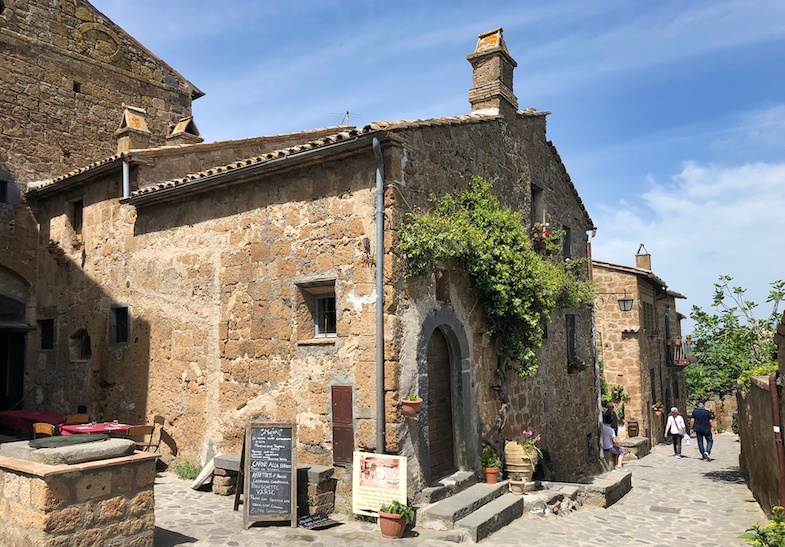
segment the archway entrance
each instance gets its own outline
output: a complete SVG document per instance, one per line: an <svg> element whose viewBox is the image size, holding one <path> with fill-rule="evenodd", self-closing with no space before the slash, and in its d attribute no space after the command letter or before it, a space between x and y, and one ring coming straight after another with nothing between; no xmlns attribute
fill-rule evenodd
<svg viewBox="0 0 785 547"><path fill-rule="evenodd" d="M451 363L452 363L448 341L442 331L438 328L433 331L428 344L427 354L428 372L428 435L430 454L430 476L434 478L447 474L455 470L455 463L453 433L453 423Z"/></svg>

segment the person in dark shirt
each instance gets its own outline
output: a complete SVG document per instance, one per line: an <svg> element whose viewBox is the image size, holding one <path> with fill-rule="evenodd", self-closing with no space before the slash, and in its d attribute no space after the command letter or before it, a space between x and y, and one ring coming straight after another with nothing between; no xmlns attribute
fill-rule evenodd
<svg viewBox="0 0 785 547"><path fill-rule="evenodd" d="M615 404L609 401L606 405L606 410L603 414L603 421L605 424L605 418L609 417L611 421L608 423L613 430L614 430L615 436L618 436L618 417L615 411Z"/></svg>
<svg viewBox="0 0 785 547"><path fill-rule="evenodd" d="M709 410L705 409L703 402L699 402L697 407L693 411L691 415L690 428L696 435L698 447L703 460L710 461L710 456L713 444L713 439L712 432L716 431L712 414ZM706 444L704 445L704 439Z"/></svg>

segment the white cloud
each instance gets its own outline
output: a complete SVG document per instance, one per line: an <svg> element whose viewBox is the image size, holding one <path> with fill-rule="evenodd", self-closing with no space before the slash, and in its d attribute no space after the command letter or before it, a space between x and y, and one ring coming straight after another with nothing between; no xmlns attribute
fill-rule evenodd
<svg viewBox="0 0 785 547"><path fill-rule="evenodd" d="M652 258L653 272L667 282L670 288L686 295L689 301L676 304L681 312L688 314L692 304L710 310L714 282L723 274L731 275L737 285L747 288L750 299L759 304L764 304L772 281L785 278L785 249L782 244L785 225L785 163L758 163L735 166L725 166L687 162L679 173L665 184L655 183L633 202L616 204L616 208L604 207L592 216L600 229L592 244L595 259L634 266L634 255L640 243L644 243Z"/></svg>

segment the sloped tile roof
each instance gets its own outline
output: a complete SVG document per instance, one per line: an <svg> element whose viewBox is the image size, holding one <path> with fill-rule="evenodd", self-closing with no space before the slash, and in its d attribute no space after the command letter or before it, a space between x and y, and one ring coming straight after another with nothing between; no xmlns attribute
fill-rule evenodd
<svg viewBox="0 0 785 547"><path fill-rule="evenodd" d="M667 295L675 298L684 299L688 298L685 295L669 289L665 281L648 270L622 265L592 259L592 262L595 267L600 267L649 279L653 283L665 290Z"/></svg>

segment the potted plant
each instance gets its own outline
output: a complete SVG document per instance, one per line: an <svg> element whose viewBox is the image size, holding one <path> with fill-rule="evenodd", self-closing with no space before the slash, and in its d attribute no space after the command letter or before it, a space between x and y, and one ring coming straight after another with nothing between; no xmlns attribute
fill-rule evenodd
<svg viewBox="0 0 785 547"><path fill-rule="evenodd" d="M416 394L410 394L403 398L401 402L402 409L402 413L407 417L416 417L418 414L422 403L422 399Z"/></svg>
<svg viewBox="0 0 785 547"><path fill-rule="evenodd" d="M532 240L538 241L542 239L545 231L547 230L548 225L547 223L535 222L532 228Z"/></svg>
<svg viewBox="0 0 785 547"><path fill-rule="evenodd" d="M396 500L393 500L381 506L378 511L378 519L381 533L384 537L393 538L398 538L402 537L407 524L410 524L414 519L414 510L410 505L402 503Z"/></svg>
<svg viewBox="0 0 785 547"><path fill-rule="evenodd" d="M568 360L568 373L581 372L587 369L588 367L584 361L579 359L576 357L570 357Z"/></svg>
<svg viewBox="0 0 785 547"><path fill-rule="evenodd" d="M662 415L664 411L664 405L662 402L658 402L653 405L652 406L652 410L658 415Z"/></svg>
<svg viewBox="0 0 785 547"><path fill-rule="evenodd" d="M67 261L65 254L65 250L61 248L58 247L55 253L55 259L57 263L61 265L66 263Z"/></svg>
<svg viewBox="0 0 785 547"><path fill-rule="evenodd" d="M533 475L540 457L542 457L542 453L538 445L541 439L541 435L537 434L534 430L523 429L520 435L514 440L505 442L505 461L507 474L511 477L514 475L519 477L524 482L530 481Z"/></svg>
<svg viewBox="0 0 785 547"><path fill-rule="evenodd" d="M46 248L50 254L57 254L57 251L59 247L59 242L55 240L51 239L50 239L48 244Z"/></svg>
<svg viewBox="0 0 785 547"><path fill-rule="evenodd" d="M77 250L81 249L82 245L82 241L81 236L79 233L74 233L71 238L71 243L73 248Z"/></svg>
<svg viewBox="0 0 785 547"><path fill-rule="evenodd" d="M525 486L527 481L524 478L523 474L519 472L511 472L508 474L509 478L509 484L508 484L510 493L516 495L523 495L525 491Z"/></svg>
<svg viewBox="0 0 785 547"><path fill-rule="evenodd" d="M498 477L501 465L501 461L499 457L490 446L486 446L481 455L481 460L486 482L492 484L498 482Z"/></svg>

